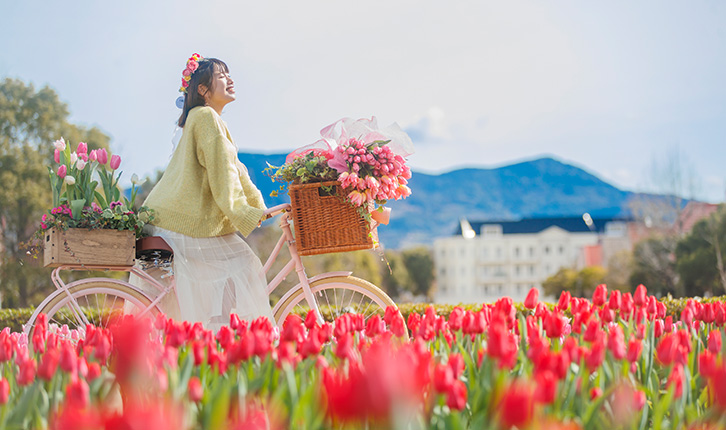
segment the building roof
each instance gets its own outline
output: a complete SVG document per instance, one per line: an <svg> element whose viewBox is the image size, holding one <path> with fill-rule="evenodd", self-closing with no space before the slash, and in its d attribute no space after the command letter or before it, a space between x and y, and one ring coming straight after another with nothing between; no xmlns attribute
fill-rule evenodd
<svg viewBox="0 0 726 430"><path fill-rule="evenodd" d="M483 225L502 225L502 234L531 234L538 233L551 227L555 226L572 233L584 233L591 232L604 233L606 224L614 221L627 222L632 220L620 217L600 218L589 218L593 221L590 228L586 223L584 217L552 217L550 218L524 218L517 220L500 220L468 221L472 229L479 235ZM462 235L462 229L460 222L454 235Z"/></svg>

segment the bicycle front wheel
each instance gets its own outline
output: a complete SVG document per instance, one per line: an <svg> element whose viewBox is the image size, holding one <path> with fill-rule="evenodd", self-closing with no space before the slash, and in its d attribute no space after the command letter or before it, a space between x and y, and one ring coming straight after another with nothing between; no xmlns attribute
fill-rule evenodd
<svg viewBox="0 0 726 430"><path fill-rule="evenodd" d="M387 294L370 282L351 276L338 276L316 280L309 285L324 319L329 322L346 313L356 313L363 314L366 320L376 314L383 316L386 306L395 306L394 302ZM310 309L303 293L302 289L298 289L277 306L274 318L280 326L289 313L296 313L304 317Z"/></svg>
<svg viewBox="0 0 726 430"><path fill-rule="evenodd" d="M85 279L68 285L67 290L58 290L46 299L35 311L26 325L24 330L30 337L38 315L42 313L47 315L49 326L54 324L60 327L67 325L70 330L77 330L82 333L85 329L85 325L89 323L97 327L107 327L112 318L128 314L136 315L140 314L148 309L147 315L153 317L161 311L155 306L150 309L151 301L145 294L125 284L101 279Z"/></svg>

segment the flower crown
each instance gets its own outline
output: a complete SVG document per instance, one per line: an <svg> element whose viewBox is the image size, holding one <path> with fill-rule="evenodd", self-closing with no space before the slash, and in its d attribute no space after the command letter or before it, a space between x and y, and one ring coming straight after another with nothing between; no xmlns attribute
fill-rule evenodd
<svg viewBox="0 0 726 430"><path fill-rule="evenodd" d="M186 94L192 74L198 69L199 63L203 58L197 53L195 53L187 60L186 67L182 73L182 84L179 91Z"/></svg>

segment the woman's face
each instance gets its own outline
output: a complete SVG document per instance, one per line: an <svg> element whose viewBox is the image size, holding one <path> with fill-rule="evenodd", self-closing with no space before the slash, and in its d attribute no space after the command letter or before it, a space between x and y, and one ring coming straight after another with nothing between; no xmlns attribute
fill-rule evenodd
<svg viewBox="0 0 726 430"><path fill-rule="evenodd" d="M231 78L228 73L218 68L215 68L210 89L205 96L206 103L220 113L223 107L236 99L234 87L234 82Z"/></svg>

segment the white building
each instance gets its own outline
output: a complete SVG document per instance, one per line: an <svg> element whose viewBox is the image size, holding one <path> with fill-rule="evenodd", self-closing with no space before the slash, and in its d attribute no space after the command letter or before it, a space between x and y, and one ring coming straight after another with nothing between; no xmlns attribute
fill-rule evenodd
<svg viewBox="0 0 726 430"><path fill-rule="evenodd" d="M542 282L563 267L580 268L592 265L603 265L612 254L624 248L630 249L631 243L628 232L628 221L619 219L593 219L586 213L582 218L533 218L516 221L499 221L471 222L462 219L459 229L453 236L437 239L434 243L434 259L437 283L435 301L439 303L475 303L492 302L503 296L508 296L517 301L523 301L531 287L540 288L540 297L543 297Z"/></svg>

